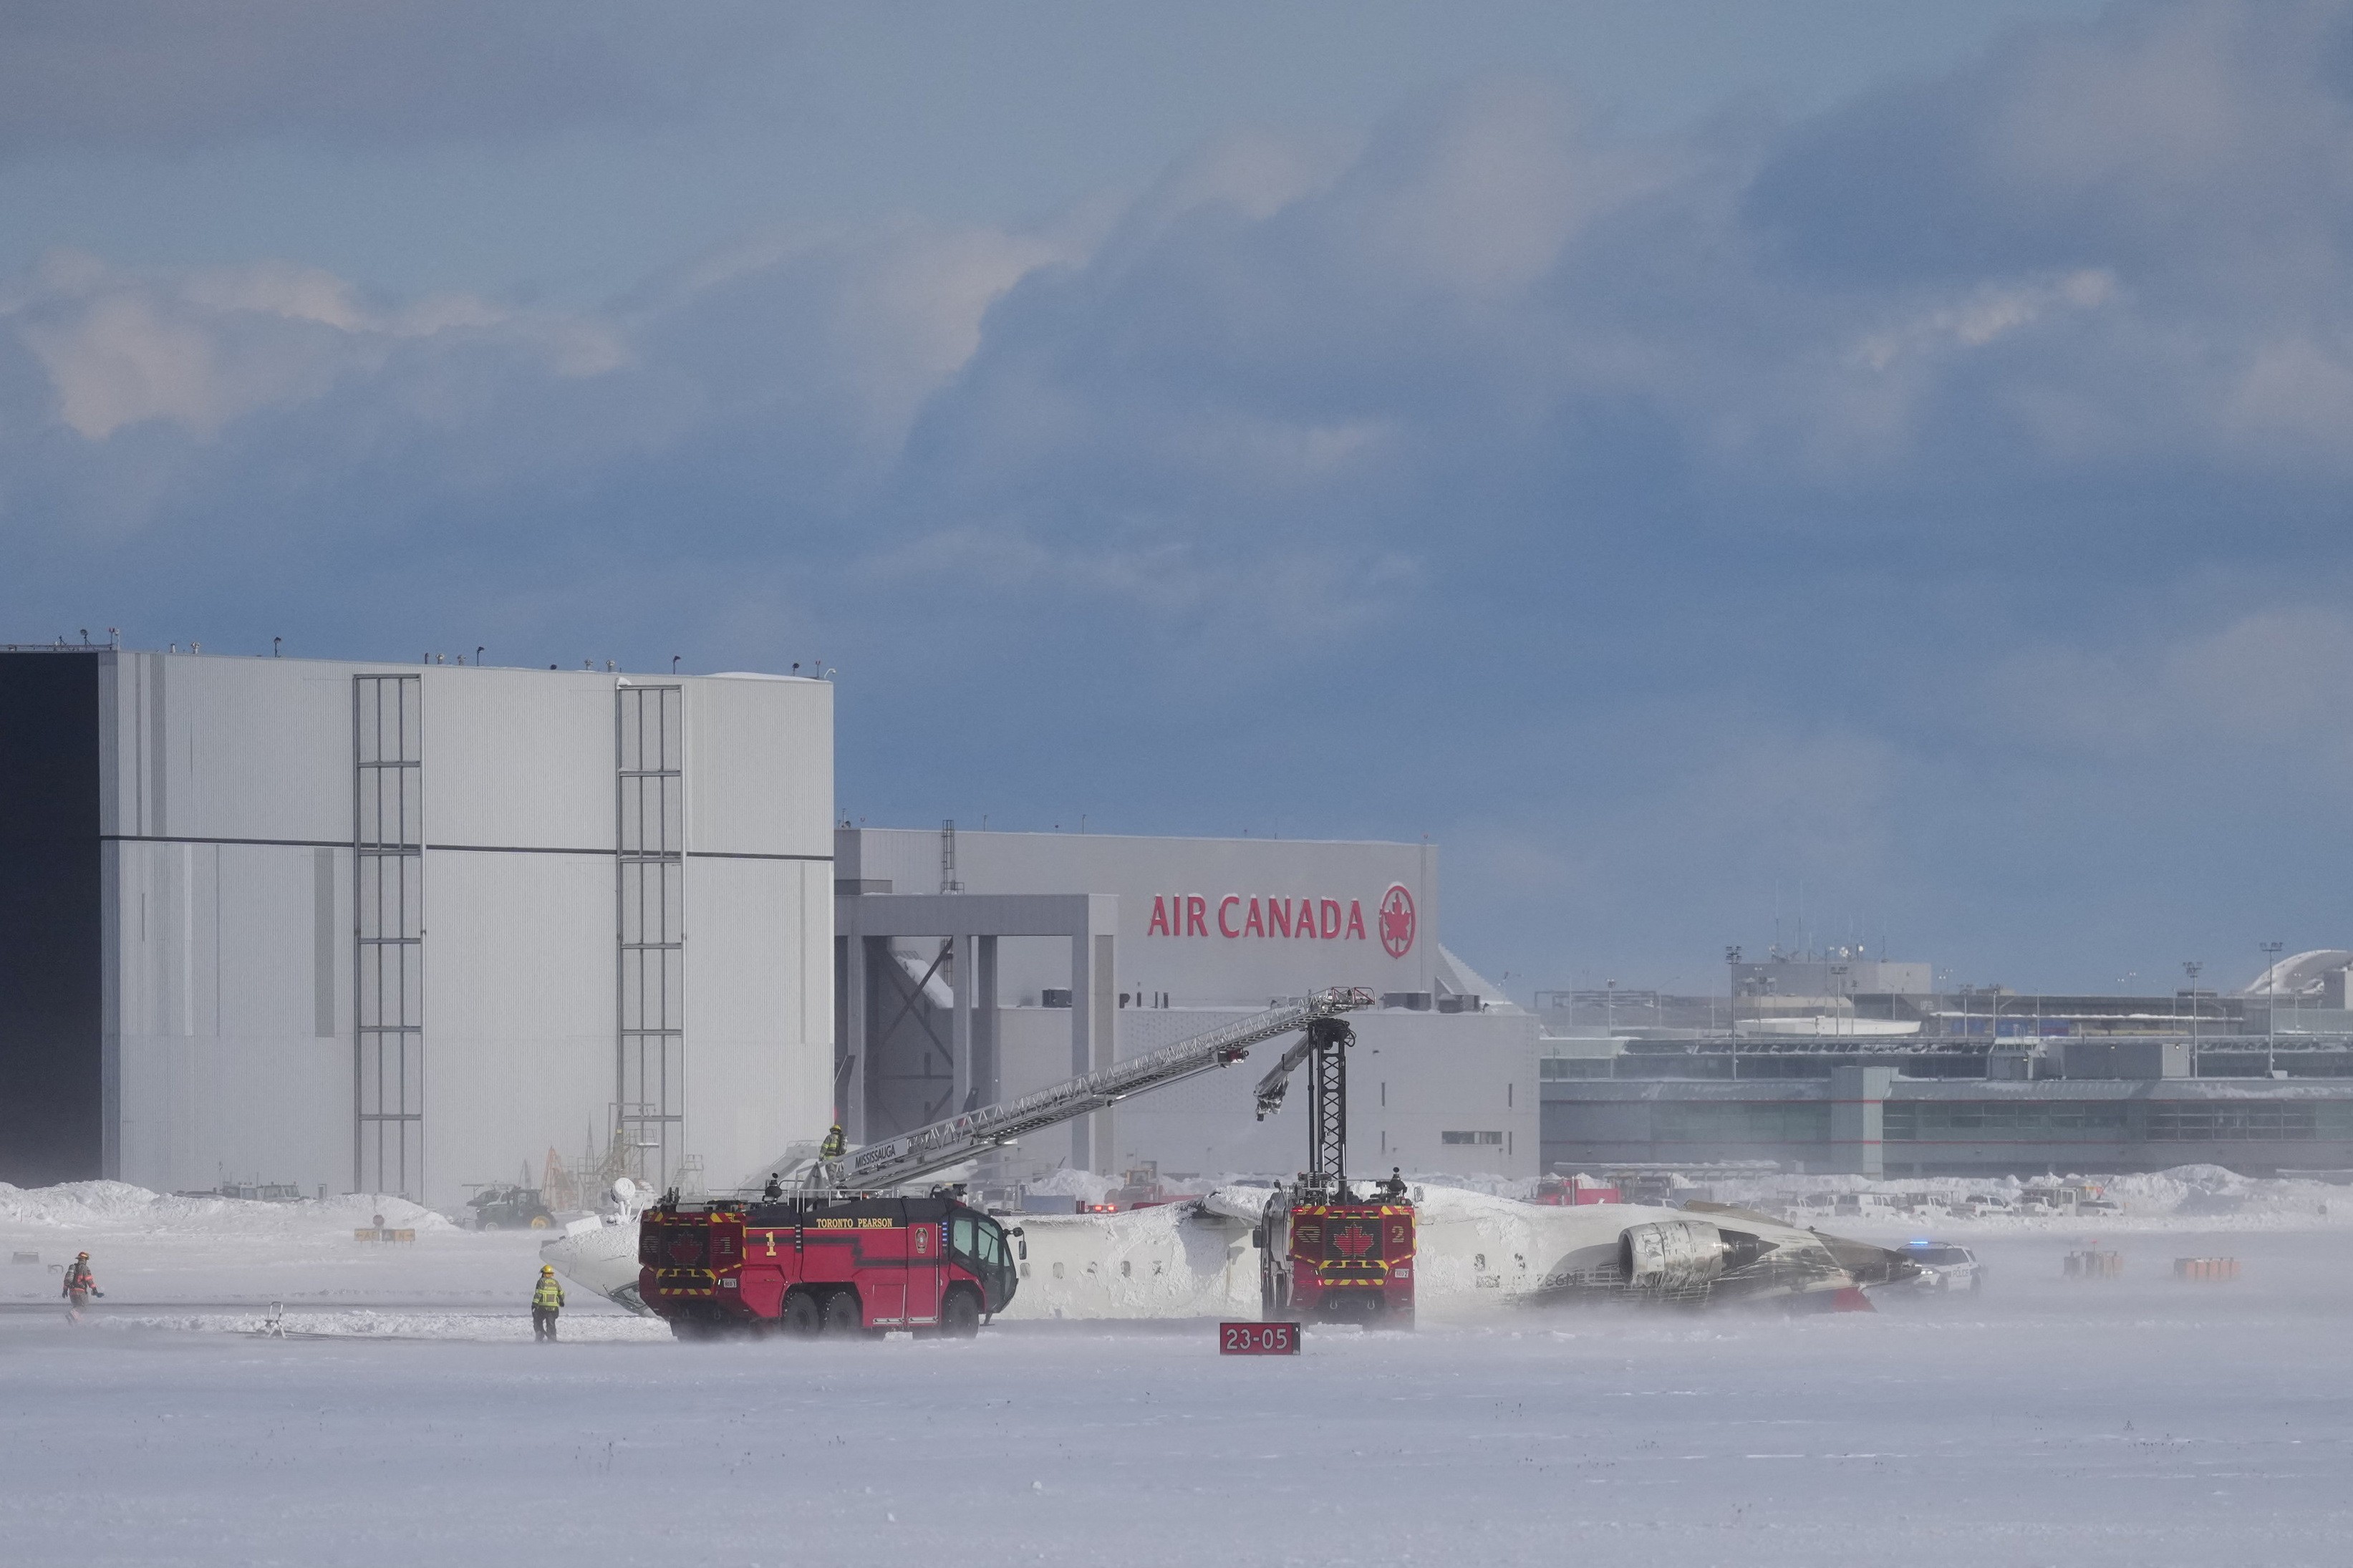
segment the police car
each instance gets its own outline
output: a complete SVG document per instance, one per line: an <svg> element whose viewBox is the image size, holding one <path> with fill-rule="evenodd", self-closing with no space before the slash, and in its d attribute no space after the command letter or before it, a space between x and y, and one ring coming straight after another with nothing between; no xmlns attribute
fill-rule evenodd
<svg viewBox="0 0 2353 1568"><path fill-rule="evenodd" d="M1986 1276L1986 1267L1965 1247L1922 1238L1914 1240L1900 1249L1903 1256L1919 1267L1920 1273L1913 1284L1915 1289L1945 1292L1965 1289L1973 1292L1980 1291Z"/></svg>

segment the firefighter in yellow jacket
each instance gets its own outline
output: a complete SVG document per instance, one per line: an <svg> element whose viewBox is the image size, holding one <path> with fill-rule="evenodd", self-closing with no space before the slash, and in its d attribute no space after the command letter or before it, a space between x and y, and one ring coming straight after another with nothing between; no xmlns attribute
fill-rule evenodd
<svg viewBox="0 0 2353 1568"><path fill-rule="evenodd" d="M558 1315L565 1303L565 1295L552 1266L543 1264L532 1298L532 1313L535 1340L549 1342L556 1342Z"/></svg>

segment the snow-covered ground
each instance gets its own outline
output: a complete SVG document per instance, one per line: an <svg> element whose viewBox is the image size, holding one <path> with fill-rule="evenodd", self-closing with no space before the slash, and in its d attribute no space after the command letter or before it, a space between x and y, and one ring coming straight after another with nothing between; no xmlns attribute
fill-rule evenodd
<svg viewBox="0 0 2353 1568"><path fill-rule="evenodd" d="M0 1270L0 1533L8 1561L90 1563L795 1563L888 1557L959 1563L1174 1563L2108 1564L2342 1563L2353 1540L2352 1249L2336 1215L2173 1215L2168 1226L1976 1221L1966 1238L1993 1271L1981 1298L1886 1298L1876 1315L1520 1310L1402 1335L1312 1331L1297 1360L1219 1359L1206 1322L1004 1324L975 1342L683 1343L576 1291L564 1346L528 1344L522 1315L539 1237L418 1227L412 1248L353 1243L347 1213L172 1210L121 1193L68 1217L56 1194L0 1193L0 1249L40 1251L44 1262ZM62 1323L47 1265L87 1245L109 1298L79 1330ZM2093 1242L2126 1255L2121 1279L2063 1279L2062 1255ZM2173 1256L2238 1256L2237 1283L2176 1282ZM274 1298L304 1338L252 1335Z"/></svg>

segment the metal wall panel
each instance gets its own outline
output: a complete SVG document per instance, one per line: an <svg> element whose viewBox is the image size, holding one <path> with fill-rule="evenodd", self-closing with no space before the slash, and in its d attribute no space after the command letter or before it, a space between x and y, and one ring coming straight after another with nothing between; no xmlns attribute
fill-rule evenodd
<svg viewBox="0 0 2353 1568"><path fill-rule="evenodd" d="M356 667L311 661L150 655L141 659L149 675L141 694L149 720L136 749L143 754L144 800L137 786L117 792L144 808L146 835L189 838L349 843L351 832L352 677Z"/></svg>
<svg viewBox="0 0 2353 1568"><path fill-rule="evenodd" d="M688 929L692 931L693 1071L688 1086L688 1126L712 1184L728 1186L765 1171L790 1142L821 1137L831 1117L831 1015L826 1001L831 931L829 867L798 862L718 859L695 861L688 891ZM812 884L824 888L822 904L812 921Z"/></svg>
<svg viewBox="0 0 2353 1568"><path fill-rule="evenodd" d="M616 677L600 672L557 672L436 667L424 674L435 742L433 846L609 852L612 845L612 705Z"/></svg>
<svg viewBox="0 0 2353 1568"><path fill-rule="evenodd" d="M614 862L612 855L434 852L430 854L433 910L426 942L432 1068L426 1105L427 1162L438 1204L460 1201L476 1184L513 1181L526 1168L537 1181L550 1148L575 1165L588 1140L601 1146L613 1131L615 1026ZM610 742L610 714L600 706L598 731ZM434 739L437 760L443 745L437 715Z"/></svg>
<svg viewBox="0 0 2353 1568"><path fill-rule="evenodd" d="M121 1179L158 1190L209 1187L227 1177L346 1186L353 1165L353 1058L343 1038L318 1039L312 1013L314 852L301 847L126 843L116 846L113 899L118 910L118 1169ZM332 980L341 995L349 995L349 904L338 901Z"/></svg>
<svg viewBox="0 0 2353 1568"><path fill-rule="evenodd" d="M833 689L829 683L797 679L707 678L686 683L691 837L689 847L693 853L831 856Z"/></svg>

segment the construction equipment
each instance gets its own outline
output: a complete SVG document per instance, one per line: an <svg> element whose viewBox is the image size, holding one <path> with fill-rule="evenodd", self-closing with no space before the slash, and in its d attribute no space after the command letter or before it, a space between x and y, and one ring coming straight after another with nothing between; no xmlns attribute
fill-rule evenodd
<svg viewBox="0 0 2353 1568"><path fill-rule="evenodd" d="M1282 1103L1290 1077L1303 1061L1309 1067L1310 1145L1308 1169L1270 1199L1260 1229L1262 1310L1269 1320L1292 1316L1364 1321L1368 1326L1410 1328L1413 1319L1417 1213L1398 1183L1377 1184L1361 1194L1346 1180L1346 1052L1356 1037L1345 1019L1330 1015L1312 1021L1303 1040L1293 1047L1256 1087L1261 1120Z"/></svg>
<svg viewBox="0 0 2353 1568"><path fill-rule="evenodd" d="M517 1184L484 1184L467 1204L474 1210L477 1228L483 1230L508 1228L549 1229L553 1224L553 1215L539 1189Z"/></svg>
<svg viewBox="0 0 2353 1568"><path fill-rule="evenodd" d="M1011 1300L1024 1237L962 1201L962 1187L940 1187L923 1196L893 1195L894 1190L979 1157L1022 1136L1239 1060L1254 1046L1286 1034L1339 1025L1339 1014L1374 1005L1369 990L1342 987L1318 993L1001 1106L980 1109L835 1158L811 1161L797 1192L775 1199L732 1197L690 1203L673 1190L638 1218L637 1299L685 1338L728 1332L876 1332L897 1329L967 1334Z"/></svg>

